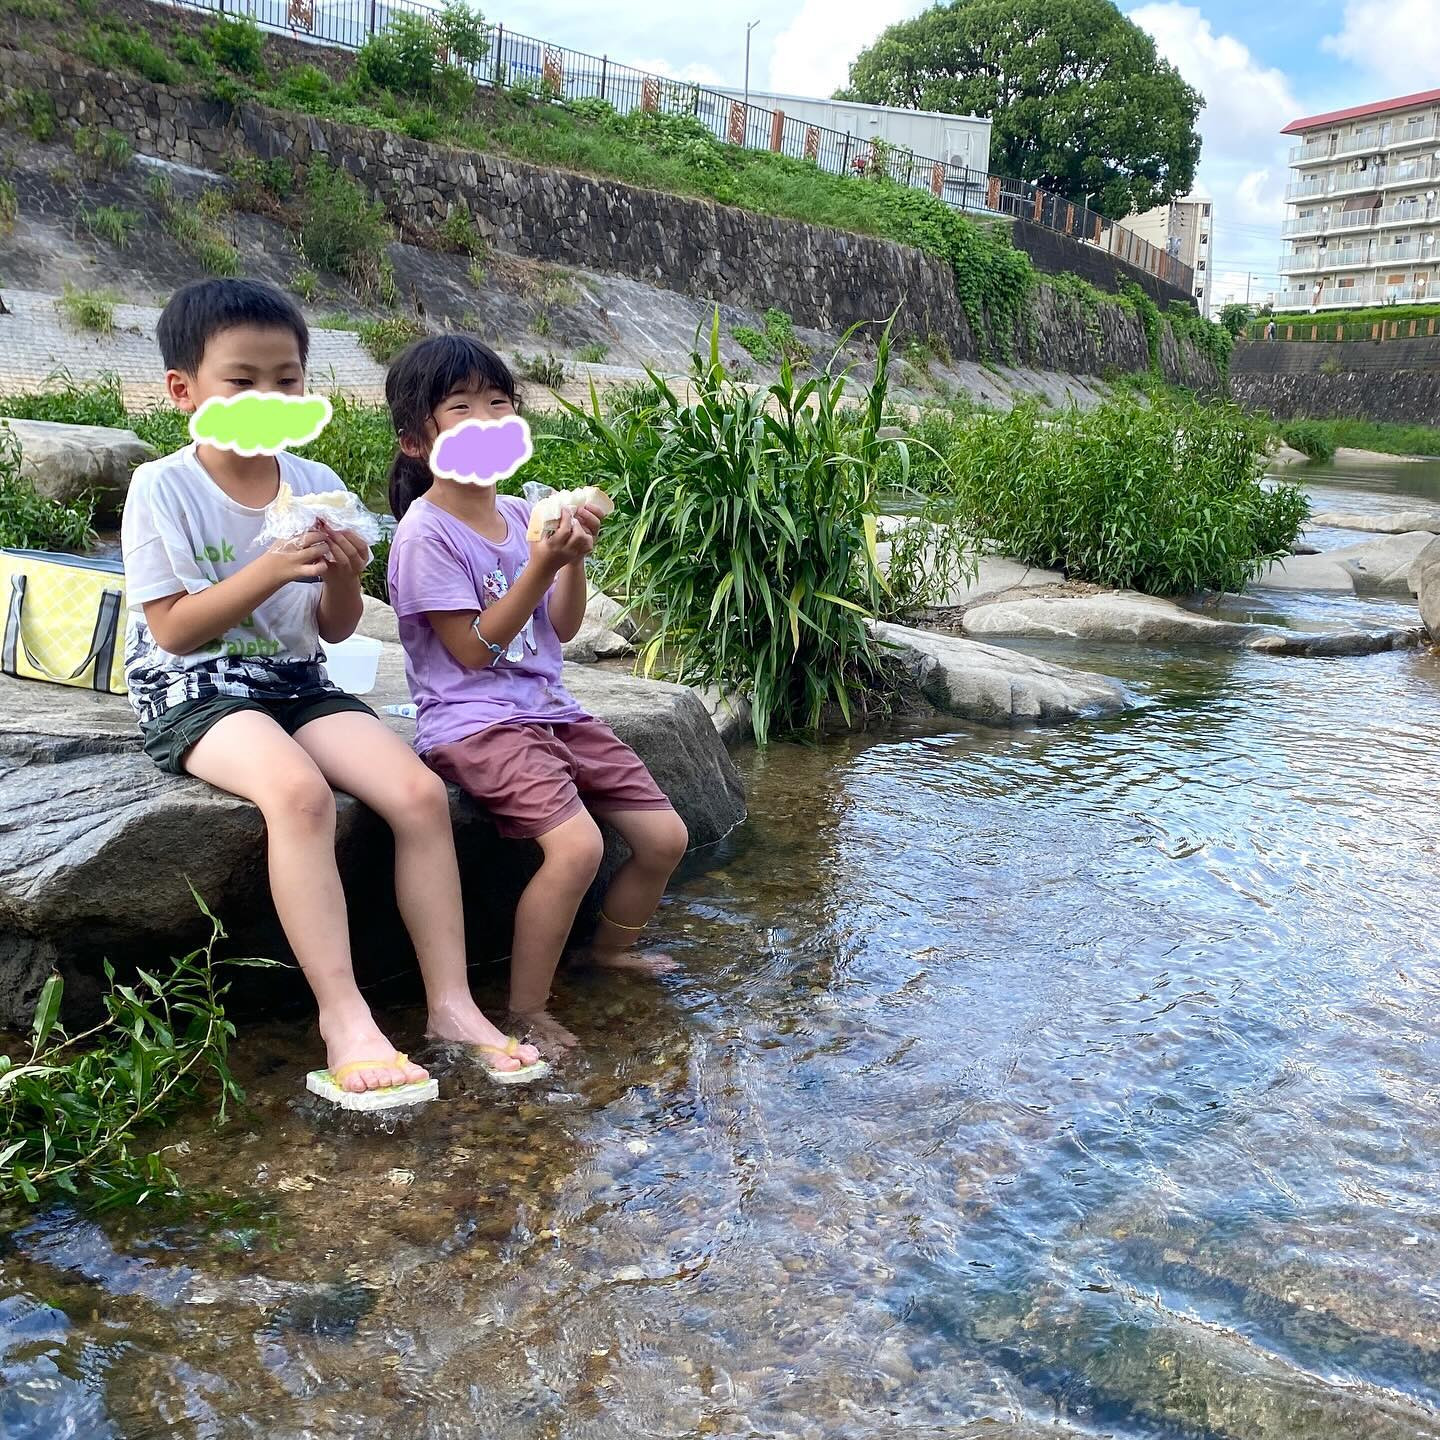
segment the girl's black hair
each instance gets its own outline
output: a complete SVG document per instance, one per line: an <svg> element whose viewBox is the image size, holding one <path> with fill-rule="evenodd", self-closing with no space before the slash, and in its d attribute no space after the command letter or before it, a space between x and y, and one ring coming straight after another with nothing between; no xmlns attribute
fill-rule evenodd
<svg viewBox="0 0 1440 1440"><path fill-rule="evenodd" d="M489 346L469 335L449 333L425 338L410 345L392 362L386 377L386 397L396 435L428 446L427 427L442 401L459 388L493 388L502 392L518 407L520 402L515 380L507 365ZM389 497L391 512L397 520L432 486L433 478L427 463L398 448L389 475Z"/></svg>

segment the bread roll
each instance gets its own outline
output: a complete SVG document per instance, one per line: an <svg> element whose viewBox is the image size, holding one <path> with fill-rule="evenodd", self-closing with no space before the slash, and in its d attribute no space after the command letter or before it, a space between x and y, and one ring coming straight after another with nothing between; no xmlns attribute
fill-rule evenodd
<svg viewBox="0 0 1440 1440"><path fill-rule="evenodd" d="M588 506L604 517L614 512L614 505L606 493L597 486L586 486L575 490L554 492L535 503L532 509L527 534L527 541L533 543L553 533L558 526L564 511L576 512L580 508Z"/></svg>

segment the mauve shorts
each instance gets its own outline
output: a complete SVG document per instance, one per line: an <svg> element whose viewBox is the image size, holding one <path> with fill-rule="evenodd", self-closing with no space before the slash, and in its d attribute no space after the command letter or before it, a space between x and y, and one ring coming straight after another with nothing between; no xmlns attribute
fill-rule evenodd
<svg viewBox="0 0 1440 1440"><path fill-rule="evenodd" d="M558 827L588 807L597 814L673 808L639 757L600 720L587 718L550 724L528 723L498 723L461 741L437 747L423 757L438 774L461 787L493 814L501 835L513 839L535 839Z"/></svg>

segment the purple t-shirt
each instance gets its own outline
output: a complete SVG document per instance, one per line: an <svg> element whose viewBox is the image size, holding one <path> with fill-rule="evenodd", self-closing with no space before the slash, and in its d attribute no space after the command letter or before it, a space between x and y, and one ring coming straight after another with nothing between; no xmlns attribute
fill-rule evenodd
<svg viewBox="0 0 1440 1440"><path fill-rule="evenodd" d="M497 509L509 526L504 541L489 541L460 520L422 498L413 503L395 531L387 567L391 603L396 612L411 693L419 709L415 747L422 754L502 723L551 723L585 718L586 713L559 683L563 664L560 642L548 617L549 593L501 658L489 669L470 669L454 659L425 613L481 610L504 596L531 559L526 534L531 506L517 497L498 496Z"/></svg>

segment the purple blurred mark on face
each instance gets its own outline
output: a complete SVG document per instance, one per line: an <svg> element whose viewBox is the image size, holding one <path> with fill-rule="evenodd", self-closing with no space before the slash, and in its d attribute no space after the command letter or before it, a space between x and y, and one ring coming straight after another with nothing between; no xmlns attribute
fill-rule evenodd
<svg viewBox="0 0 1440 1440"><path fill-rule="evenodd" d="M467 484L493 485L515 474L533 455L533 444L528 425L522 417L509 416L496 422L470 418L440 435L431 451L430 468L436 476Z"/></svg>

